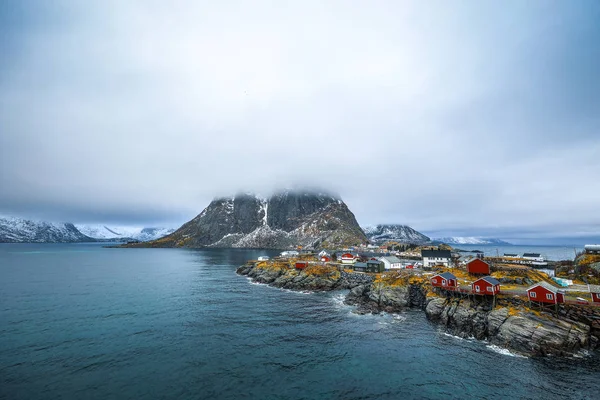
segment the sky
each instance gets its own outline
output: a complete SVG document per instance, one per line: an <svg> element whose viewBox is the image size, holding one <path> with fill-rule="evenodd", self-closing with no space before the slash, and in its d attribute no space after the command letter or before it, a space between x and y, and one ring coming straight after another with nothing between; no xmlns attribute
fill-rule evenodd
<svg viewBox="0 0 600 400"><path fill-rule="evenodd" d="M308 185L338 192L362 224L403 223L432 236L483 236L525 241L600 241L600 2L590 1L264 1L61 1L6 0L0 3L0 151L0 214L57 221L127 225L177 226L198 214L215 197L246 191L267 193L283 186Z"/></svg>

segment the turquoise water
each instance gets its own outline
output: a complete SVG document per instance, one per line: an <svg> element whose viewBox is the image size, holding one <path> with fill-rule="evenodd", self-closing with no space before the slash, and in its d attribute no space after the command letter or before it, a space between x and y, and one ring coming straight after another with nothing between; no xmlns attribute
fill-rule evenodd
<svg viewBox="0 0 600 400"><path fill-rule="evenodd" d="M328 399L471 398L594 399L600 392L600 359L594 355L570 359L530 359L511 356L476 340L462 340L443 334L418 311L382 316L359 316L341 302L342 293L303 294L256 285L235 274L235 268L246 260L268 252L236 250L106 249L94 244L74 245L0 245L0 399Z"/></svg>

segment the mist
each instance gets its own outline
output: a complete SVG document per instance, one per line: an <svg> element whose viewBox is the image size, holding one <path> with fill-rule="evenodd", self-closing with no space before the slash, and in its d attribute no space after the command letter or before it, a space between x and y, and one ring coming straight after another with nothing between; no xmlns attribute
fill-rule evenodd
<svg viewBox="0 0 600 400"><path fill-rule="evenodd" d="M0 6L0 51L8 56L0 58L0 214L79 223L177 226L194 217L214 198L244 191L267 193L283 187L318 187L340 194L362 224L403 223L432 236L460 235L508 238L518 240L600 238L600 187L597 183L600 172L600 46L600 4L593 1L563 2L411 2L307 1L290 3L181 1L174 4L150 1L54 2L9 1Z"/></svg>

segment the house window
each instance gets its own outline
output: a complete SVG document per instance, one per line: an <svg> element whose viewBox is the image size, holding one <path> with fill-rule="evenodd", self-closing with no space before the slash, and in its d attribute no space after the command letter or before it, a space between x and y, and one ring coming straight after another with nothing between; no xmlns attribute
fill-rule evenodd
<svg viewBox="0 0 600 400"><path fill-rule="evenodd" d="M492 292L493 290L493 288L491 287L487 287L487 291Z"/></svg>
<svg viewBox="0 0 600 400"><path fill-rule="evenodd" d="M551 294L546 294L546 298L549 300L553 300L553 295Z"/></svg>
<svg viewBox="0 0 600 400"><path fill-rule="evenodd" d="M437 284L437 279L434 278L432 281L432 282Z"/></svg>
<svg viewBox="0 0 600 400"><path fill-rule="evenodd" d="M477 285L475 285L475 288L476 292L480 292L480 287Z"/></svg>
<svg viewBox="0 0 600 400"><path fill-rule="evenodd" d="M530 297L532 298L536 298L536 293L534 292L530 292Z"/></svg>
<svg viewBox="0 0 600 400"><path fill-rule="evenodd" d="M442 285L446 285L446 281L444 278L442 281Z"/></svg>

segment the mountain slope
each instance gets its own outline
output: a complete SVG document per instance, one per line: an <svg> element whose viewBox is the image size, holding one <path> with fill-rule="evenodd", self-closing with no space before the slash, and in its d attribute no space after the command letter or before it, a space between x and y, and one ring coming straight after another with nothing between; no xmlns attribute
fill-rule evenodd
<svg viewBox="0 0 600 400"><path fill-rule="evenodd" d="M468 237L446 237L442 238L437 238L433 240L437 241L452 245L495 245L512 245L511 243L504 241L500 239L492 238Z"/></svg>
<svg viewBox="0 0 600 400"><path fill-rule="evenodd" d="M429 242L430 238L408 226L404 225L376 225L378 226L364 227L363 229L368 239L374 243L382 243L388 241L394 241L402 243L420 244Z"/></svg>
<svg viewBox="0 0 600 400"><path fill-rule="evenodd" d="M71 223L52 223L40 221L36 221L10 217L0 217L0 242L7 243L24 243L28 242L33 243L56 242L60 243L77 242L93 242L97 240L83 234Z"/></svg>
<svg viewBox="0 0 600 400"><path fill-rule="evenodd" d="M366 243L367 239L358 224L353 214L342 200L328 194L307 192L284 191L265 199L249 194L241 194L234 197L215 199L197 216L170 235L158 240L135 246L140 247L193 247L276 248L288 248L300 245L306 247L331 247Z"/></svg>
<svg viewBox="0 0 600 400"><path fill-rule="evenodd" d="M105 240L127 240L132 239L142 241L146 241L155 240L174 232L174 229L164 228L153 228L131 227L119 227L100 225L82 225L78 224L74 226L85 235L96 239Z"/></svg>

